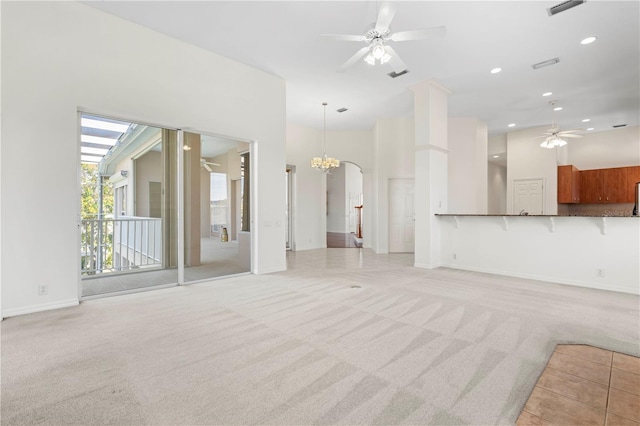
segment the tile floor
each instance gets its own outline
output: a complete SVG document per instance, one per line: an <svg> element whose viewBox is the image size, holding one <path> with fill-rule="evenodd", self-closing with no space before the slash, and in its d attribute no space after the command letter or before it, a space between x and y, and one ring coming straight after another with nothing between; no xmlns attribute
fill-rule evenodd
<svg viewBox="0 0 640 426"><path fill-rule="evenodd" d="M544 370L517 421L517 425L548 425L553 424L574 425L621 425L640 426L640 358L585 345L558 345Z"/></svg>

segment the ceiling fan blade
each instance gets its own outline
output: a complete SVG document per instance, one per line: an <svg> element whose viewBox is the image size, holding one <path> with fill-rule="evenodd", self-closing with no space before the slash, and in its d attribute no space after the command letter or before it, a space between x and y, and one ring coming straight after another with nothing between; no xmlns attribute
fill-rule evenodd
<svg viewBox="0 0 640 426"><path fill-rule="evenodd" d="M207 170L207 171L211 173L212 171L213 173L213 169L206 163L202 163L203 168Z"/></svg>
<svg viewBox="0 0 640 426"><path fill-rule="evenodd" d="M558 135L559 137L564 138L582 138L583 136L584 135L574 134L566 134L562 132L561 131Z"/></svg>
<svg viewBox="0 0 640 426"><path fill-rule="evenodd" d="M354 55L349 58L337 71L338 72L343 72L347 69L352 66L360 59L369 51L369 46L366 46L357 51Z"/></svg>
<svg viewBox="0 0 640 426"><path fill-rule="evenodd" d="M585 130L579 129L572 129L570 130L563 130L558 133L562 133L560 134L572 133L581 132Z"/></svg>
<svg viewBox="0 0 640 426"><path fill-rule="evenodd" d="M375 27L379 32L383 32L388 31L391 22L395 14L395 6L388 2L382 4L379 9Z"/></svg>
<svg viewBox="0 0 640 426"><path fill-rule="evenodd" d="M403 41L418 40L432 38L443 38L446 33L446 27L442 26L438 27L435 27L418 30L406 31L398 32L391 35L390 40L398 42Z"/></svg>
<svg viewBox="0 0 640 426"><path fill-rule="evenodd" d="M385 46L386 51L391 57L389 61L390 64L393 70L397 73L406 70L406 65L400 58L396 51L390 46Z"/></svg>
<svg viewBox="0 0 640 426"><path fill-rule="evenodd" d="M321 34L320 37L338 41L365 41L366 37L362 35L337 34Z"/></svg>

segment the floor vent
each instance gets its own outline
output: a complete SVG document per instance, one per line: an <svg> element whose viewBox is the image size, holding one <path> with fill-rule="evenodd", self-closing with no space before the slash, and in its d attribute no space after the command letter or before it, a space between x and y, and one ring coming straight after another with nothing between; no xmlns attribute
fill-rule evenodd
<svg viewBox="0 0 640 426"><path fill-rule="evenodd" d="M563 2L556 5L547 9L548 15L552 16L561 12L563 12L574 7L582 4L586 2L586 0L570 0Z"/></svg>
<svg viewBox="0 0 640 426"><path fill-rule="evenodd" d="M405 70L398 72L398 73L394 71L390 73L388 73L388 77L389 76L392 78L396 78L403 75L408 73L409 72L406 68Z"/></svg>

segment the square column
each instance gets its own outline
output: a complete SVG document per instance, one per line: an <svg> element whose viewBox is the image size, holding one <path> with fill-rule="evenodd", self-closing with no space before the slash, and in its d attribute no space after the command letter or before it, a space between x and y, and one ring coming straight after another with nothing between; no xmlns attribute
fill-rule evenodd
<svg viewBox="0 0 640 426"><path fill-rule="evenodd" d="M414 94L415 158L415 251L414 266L431 269L441 265L441 244L440 225L438 219L433 215L447 212L448 158L449 154L447 137L448 117L448 97L451 92L434 81L429 80L410 87Z"/></svg>

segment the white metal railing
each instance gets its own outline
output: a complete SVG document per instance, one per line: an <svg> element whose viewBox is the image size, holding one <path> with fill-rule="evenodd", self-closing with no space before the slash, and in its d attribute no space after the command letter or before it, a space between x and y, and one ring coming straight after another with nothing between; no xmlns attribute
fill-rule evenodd
<svg viewBox="0 0 640 426"><path fill-rule="evenodd" d="M162 226L160 218L135 217L128 216L115 219L85 219L81 221L81 272L83 276L114 272L123 272L142 268L157 267L162 265Z"/></svg>

